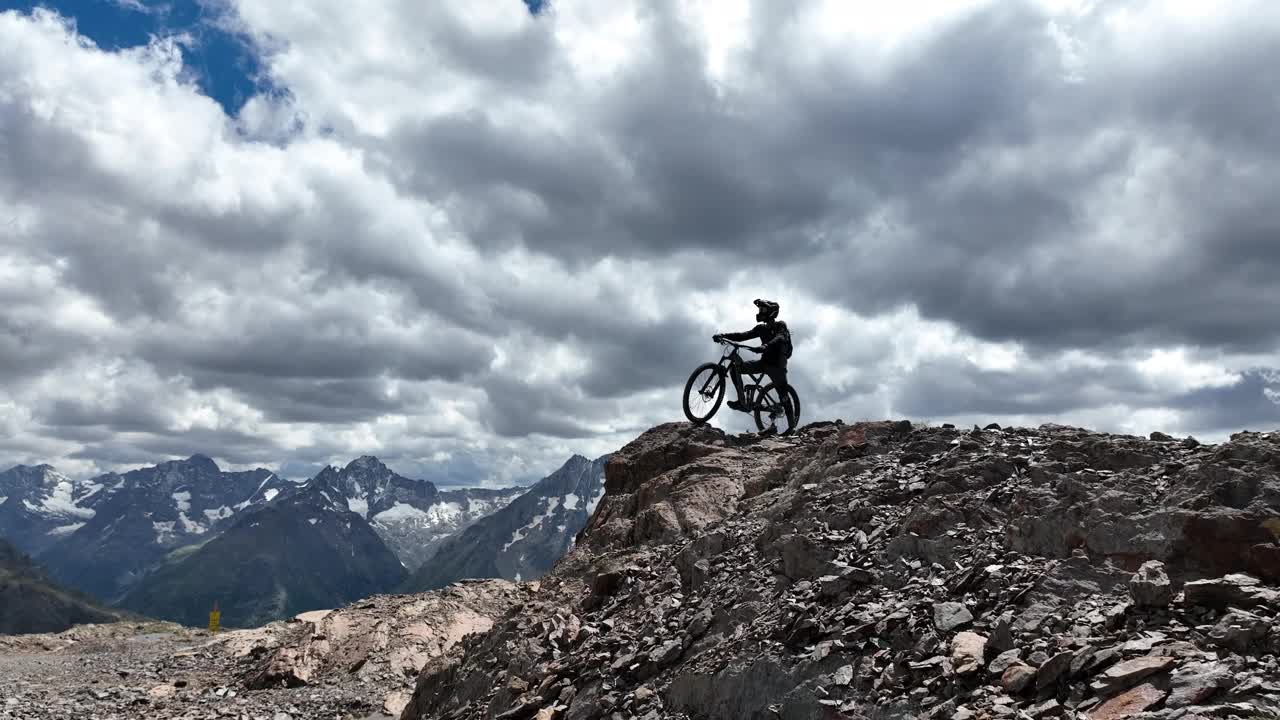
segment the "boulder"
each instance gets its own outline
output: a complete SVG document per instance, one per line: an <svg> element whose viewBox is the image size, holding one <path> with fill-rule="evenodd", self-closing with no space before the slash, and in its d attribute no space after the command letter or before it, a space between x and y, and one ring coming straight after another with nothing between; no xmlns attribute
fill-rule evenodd
<svg viewBox="0 0 1280 720"><path fill-rule="evenodd" d="M1106 701L1086 714L1087 720L1122 720L1135 717L1158 704L1168 694L1150 684L1143 684L1118 695Z"/></svg>
<svg viewBox="0 0 1280 720"><path fill-rule="evenodd" d="M1174 593L1163 563L1157 560L1151 560L1142 564L1129 581L1129 592L1135 606L1140 607L1165 607L1172 602Z"/></svg>
<svg viewBox="0 0 1280 720"><path fill-rule="evenodd" d="M1017 662L1006 669L1001 678L1001 685L1009 694L1017 694L1031 686L1035 679L1037 669L1025 663Z"/></svg>
<svg viewBox="0 0 1280 720"><path fill-rule="evenodd" d="M1110 695L1133 686L1144 678L1169 669L1177 664L1177 658L1166 656L1145 656L1121 662L1108 668L1096 677L1090 688L1100 695Z"/></svg>
<svg viewBox="0 0 1280 720"><path fill-rule="evenodd" d="M1208 638L1212 644L1240 653L1245 653L1253 643L1265 637L1269 629L1269 622L1265 619L1247 611L1235 608L1231 608L1224 614L1216 625L1210 630Z"/></svg>
<svg viewBox="0 0 1280 720"><path fill-rule="evenodd" d="M1280 607L1280 592L1263 586L1257 578L1244 574L1236 573L1217 578L1192 581L1185 584L1183 588L1185 604L1216 608L1235 607L1252 607L1263 604Z"/></svg>
<svg viewBox="0 0 1280 720"><path fill-rule="evenodd" d="M950 648L950 659L956 674L969 674L977 671L982 665L987 640L984 636L968 631L958 633L952 640Z"/></svg>
<svg viewBox="0 0 1280 720"><path fill-rule="evenodd" d="M964 626L973 621L973 615L964 604L956 602L941 602L933 605L933 618L935 627L942 632L949 632Z"/></svg>

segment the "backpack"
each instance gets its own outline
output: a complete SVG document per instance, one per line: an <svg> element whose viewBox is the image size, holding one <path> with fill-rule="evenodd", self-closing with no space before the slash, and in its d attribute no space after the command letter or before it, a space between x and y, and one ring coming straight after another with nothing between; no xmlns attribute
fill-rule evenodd
<svg viewBox="0 0 1280 720"><path fill-rule="evenodd" d="M791 335L789 329L784 322L778 321L777 323L781 328L781 333L784 339L782 343L782 351L785 358L790 359L793 352L793 345Z"/></svg>

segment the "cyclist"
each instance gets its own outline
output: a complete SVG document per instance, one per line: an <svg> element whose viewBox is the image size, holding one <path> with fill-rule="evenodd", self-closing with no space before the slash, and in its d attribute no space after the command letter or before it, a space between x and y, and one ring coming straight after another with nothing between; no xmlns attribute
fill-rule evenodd
<svg viewBox="0 0 1280 720"><path fill-rule="evenodd" d="M790 334L785 323L777 319L781 307L775 302L756 298L754 303L757 308L756 320L759 324L749 331L734 333L721 333L713 336L714 341L730 340L739 342L758 338L762 343L760 347L747 348L762 355L759 360L747 361L731 366L730 373L738 398L727 402L728 407L734 410L747 412L751 410L744 403L741 373L768 375L784 402L786 407L790 407L787 379L787 362L792 350ZM793 411L788 409L788 416Z"/></svg>

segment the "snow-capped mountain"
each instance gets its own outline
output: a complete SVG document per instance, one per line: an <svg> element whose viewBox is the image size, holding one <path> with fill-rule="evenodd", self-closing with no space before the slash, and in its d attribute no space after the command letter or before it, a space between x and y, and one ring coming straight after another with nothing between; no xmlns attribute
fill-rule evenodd
<svg viewBox="0 0 1280 720"><path fill-rule="evenodd" d="M47 466L17 467L0 474L0 533L36 558L56 581L106 602L163 618L196 623L218 600L228 624L249 624L275 619L300 610L334 606L401 586L412 569L434 578L492 577L529 578L545 571L567 549L602 493L603 459L594 463L578 456L533 488L440 490L431 482L402 477L372 456L360 457L342 467L327 467L304 484L286 480L265 469L225 473L207 456L194 457L77 482ZM447 557L434 555L445 542L454 544ZM468 532L494 517L477 536Z"/></svg>
<svg viewBox="0 0 1280 720"><path fill-rule="evenodd" d="M19 465L0 473L0 533L24 553L36 555L81 527L96 514L94 507L101 498L102 484L96 480L75 481L59 473L49 465L27 466Z"/></svg>
<svg viewBox="0 0 1280 720"><path fill-rule="evenodd" d="M439 490L432 482L407 478L396 473L373 456L363 456L352 461L343 468L326 467L308 483L324 487L343 508L359 514L371 523L372 527L409 570L414 570L433 555L441 542L481 518L500 510L524 492L526 488Z"/></svg>
<svg viewBox="0 0 1280 720"><path fill-rule="evenodd" d="M444 541L431 561L422 565L406 584L406 589L417 591L439 588L464 578L503 578L513 580L527 580L543 575L571 547L575 536L582 529L604 493L604 468L609 456L591 460L576 454L554 473L535 484L504 508L475 522L469 527Z"/></svg>
<svg viewBox="0 0 1280 720"><path fill-rule="evenodd" d="M237 515L220 535L184 554L173 554L139 580L120 602L120 606L151 616L189 624L201 624L215 601L221 606L223 623L229 627L252 626L311 610L336 607L397 586L407 575L405 568L360 513L352 512L334 484L318 476L305 484L289 488L265 504L256 505Z"/></svg>
<svg viewBox="0 0 1280 720"><path fill-rule="evenodd" d="M56 580L110 602L119 597L146 570L167 555L211 539L247 508L265 503L294 484L263 468L244 472L223 472L209 457L195 455L185 460L173 461L120 474L111 473L88 480L78 507L91 512L77 518L77 526L37 555ZM0 523L0 534L8 534L8 528Z"/></svg>

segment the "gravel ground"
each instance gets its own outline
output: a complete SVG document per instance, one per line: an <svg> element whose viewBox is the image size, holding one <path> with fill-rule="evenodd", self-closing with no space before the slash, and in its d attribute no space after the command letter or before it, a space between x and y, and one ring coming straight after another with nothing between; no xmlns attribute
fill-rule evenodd
<svg viewBox="0 0 1280 720"><path fill-rule="evenodd" d="M29 720L202 719L273 720L325 719L342 720L383 720L391 717L380 712L386 689L357 678L334 678L306 687L247 690L240 681L246 660L234 658L208 633L165 623L81 626L57 635L0 636L0 718Z"/></svg>

